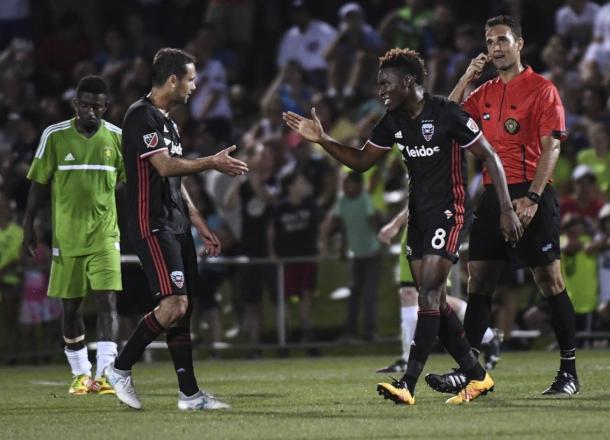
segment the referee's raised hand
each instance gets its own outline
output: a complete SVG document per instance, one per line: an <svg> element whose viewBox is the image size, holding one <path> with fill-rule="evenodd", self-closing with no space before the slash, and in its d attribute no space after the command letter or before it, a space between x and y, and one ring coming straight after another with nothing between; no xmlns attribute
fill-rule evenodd
<svg viewBox="0 0 610 440"><path fill-rule="evenodd" d="M248 170L248 165L244 162L238 159L231 157L230 155L236 148L235 144L215 154L214 159L215 169L225 174L232 176L236 176L245 174Z"/></svg>

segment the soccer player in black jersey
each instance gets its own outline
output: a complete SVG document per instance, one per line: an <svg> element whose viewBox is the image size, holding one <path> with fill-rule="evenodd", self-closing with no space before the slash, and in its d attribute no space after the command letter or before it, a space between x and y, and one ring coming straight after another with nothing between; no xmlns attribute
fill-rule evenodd
<svg viewBox="0 0 610 440"><path fill-rule="evenodd" d="M340 162L357 171L366 171L395 145L401 150L410 176L409 209L410 213L408 241L409 261L419 292L419 313L413 344L406 372L398 382L377 384L379 393L397 403L414 404L414 389L438 334L447 350L467 373L470 382L459 394L449 399L447 403L460 403L472 400L492 389L494 382L478 362L463 334L461 323L445 302L442 293L451 266L457 261L459 245L470 223L470 213L466 188L465 148L484 163L492 178L501 206L500 223L505 240L517 242L524 231L512 207L502 166L497 156L474 121L455 104L443 98L429 95L422 85L425 74L423 62L417 53L408 49L390 49L380 60L378 79L380 97L388 110L374 128L372 135L360 150L341 144L325 133L313 108L311 119L289 112L282 115L288 126L310 141L318 143Z"/></svg>
<svg viewBox="0 0 610 440"><path fill-rule="evenodd" d="M130 106L124 119L122 140L126 171L130 237L142 264L158 306L142 319L114 363L105 368L105 376L113 386L119 399L133 408L140 409L142 405L135 391L131 378L131 369L149 344L165 331L167 344L176 370L180 390L178 404L178 409L221 409L229 406L199 388L194 374L190 333L190 320L192 304L188 297L197 287L197 270L195 249L190 231L192 222L202 239L207 253L213 257L221 251L219 239L209 229L190 199L181 181L181 176L193 174L212 168L232 176L243 174L248 171L247 164L228 155L237 147L232 146L212 156L189 160L182 158L182 148L177 126L167 113L174 105L186 103L195 86L195 60L190 54L177 49L163 48L155 55L152 66L152 88L150 93Z"/></svg>

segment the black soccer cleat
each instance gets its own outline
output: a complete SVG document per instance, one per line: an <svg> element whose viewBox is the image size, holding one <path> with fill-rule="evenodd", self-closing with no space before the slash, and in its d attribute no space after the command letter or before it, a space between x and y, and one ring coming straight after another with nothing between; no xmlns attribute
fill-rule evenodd
<svg viewBox="0 0 610 440"><path fill-rule="evenodd" d="M425 376L426 383L434 390L441 393L458 394L468 383L466 376L458 368L454 368L453 371L445 374L438 374L430 373Z"/></svg>
<svg viewBox="0 0 610 440"><path fill-rule="evenodd" d="M559 370L553 382L549 388L542 392L542 395L574 395L579 393L580 387L578 380L575 376L567 372Z"/></svg>
<svg viewBox="0 0 610 440"><path fill-rule="evenodd" d="M484 354L485 364L485 370L493 370L497 365L501 358L500 356L501 352L501 345L503 341L503 336L502 332L498 329L492 329L494 336L490 342L482 346L482 350Z"/></svg>
<svg viewBox="0 0 610 440"><path fill-rule="evenodd" d="M402 358L400 358L396 360L396 361L389 365L376 370L377 373L400 373L405 371L406 370L407 362Z"/></svg>

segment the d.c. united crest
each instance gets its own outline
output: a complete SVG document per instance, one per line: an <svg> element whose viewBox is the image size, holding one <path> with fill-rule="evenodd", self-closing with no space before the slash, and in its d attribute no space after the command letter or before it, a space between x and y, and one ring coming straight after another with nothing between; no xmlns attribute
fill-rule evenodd
<svg viewBox="0 0 610 440"><path fill-rule="evenodd" d="M433 136L434 134L434 125L430 123L423 123L421 127L422 134L426 141L429 142Z"/></svg>

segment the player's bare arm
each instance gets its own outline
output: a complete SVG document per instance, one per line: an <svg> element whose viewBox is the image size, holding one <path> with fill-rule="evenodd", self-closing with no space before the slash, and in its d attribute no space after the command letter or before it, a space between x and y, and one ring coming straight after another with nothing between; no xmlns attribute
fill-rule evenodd
<svg viewBox="0 0 610 440"><path fill-rule="evenodd" d="M170 156L166 149L158 153L153 155L149 159L151 163L162 177L183 176L195 174L207 170L214 169L230 176L235 176L245 174L248 170L248 164L229 155L237 148L233 145L213 155L192 159L185 159L174 156Z"/></svg>
<svg viewBox="0 0 610 440"><path fill-rule="evenodd" d="M474 143L468 149L475 157L483 162L491 178L500 203L500 226L504 237L506 241L514 244L519 241L523 234L524 227L520 221L512 206L508 190L505 173L499 157L483 135Z"/></svg>
<svg viewBox="0 0 610 440"><path fill-rule="evenodd" d="M550 136L544 136L541 138L542 152L536 168L534 179L531 184L528 193L535 193L539 198L551 178L558 158L560 153L560 140ZM513 205L518 216L522 224L527 227L532 220L538 208L538 204L527 196L513 200Z"/></svg>
<svg viewBox="0 0 610 440"><path fill-rule="evenodd" d="M184 185L181 185L181 192L187 206L189 214L189 218L191 222L195 227L204 243L204 253L209 256L218 256L222 250L220 241L214 232L209 229L207 224L193 203L187 190Z"/></svg>
<svg viewBox="0 0 610 440"><path fill-rule="evenodd" d="M479 78L485 66L490 59L487 54L482 53L473 59L472 59L470 64L448 97L449 100L459 104L464 100L464 95L467 88L471 82Z"/></svg>
<svg viewBox="0 0 610 440"><path fill-rule="evenodd" d="M378 239L382 242L388 245L392 242L391 241L408 221L408 207L406 207L398 213L387 223L380 229L377 235Z"/></svg>
<svg viewBox="0 0 610 440"><path fill-rule="evenodd" d="M34 256L38 241L34 226L34 223L38 212L46 200L49 200L50 196L50 186L32 181L31 184L28 196L23 228L24 228L24 233L22 247L23 253L29 256Z"/></svg>
<svg viewBox="0 0 610 440"><path fill-rule="evenodd" d="M361 150L355 149L340 143L325 133L321 123L316 114L315 108L312 108L311 112L312 120L292 112L286 112L282 114L284 120L289 127L311 142L314 142L319 144L338 161L356 171L362 172L367 170L390 150L377 148L368 143Z"/></svg>

